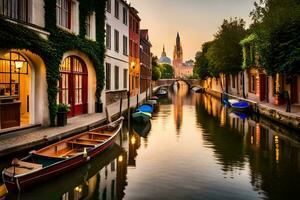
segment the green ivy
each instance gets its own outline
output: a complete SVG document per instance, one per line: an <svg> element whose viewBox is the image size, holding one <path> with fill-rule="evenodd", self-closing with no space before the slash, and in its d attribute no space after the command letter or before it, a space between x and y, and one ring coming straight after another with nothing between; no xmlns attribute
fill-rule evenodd
<svg viewBox="0 0 300 200"><path fill-rule="evenodd" d="M255 45L257 38L256 34L251 34L240 42L240 46L241 44L243 48L243 62L242 66L244 70L245 69L251 66L254 66L255 64L255 55L256 49Z"/></svg>
<svg viewBox="0 0 300 200"><path fill-rule="evenodd" d="M93 63L96 73L97 84L96 89L96 101L101 103L101 93L104 87L104 63L105 49L104 42L105 32L104 28L105 18L105 12L106 0L97 1L93 0L88 3L83 0L79 0L80 17L80 33L78 36L58 28L56 25L56 1L52 0L44 0L45 4L45 28L50 34L48 40L43 39L33 31L21 25L10 23L0 18L0 49L26 49L40 56L44 61L46 68L46 76L48 88L48 103L51 127L55 125L55 121L57 110L56 99L58 91L57 84L60 78L60 74L59 67L65 52L75 49L87 55ZM92 12L96 12L96 42L91 40L85 39L86 31L86 17Z"/></svg>

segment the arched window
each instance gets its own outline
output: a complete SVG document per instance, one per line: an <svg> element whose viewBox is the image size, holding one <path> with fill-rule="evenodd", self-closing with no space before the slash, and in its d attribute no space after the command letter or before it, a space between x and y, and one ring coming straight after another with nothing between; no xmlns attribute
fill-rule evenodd
<svg viewBox="0 0 300 200"><path fill-rule="evenodd" d="M84 62L78 57L74 56L66 57L60 67L61 77L59 87L60 85L59 100L60 103L69 104L71 109L69 116L73 116L81 114L87 113L87 70Z"/></svg>

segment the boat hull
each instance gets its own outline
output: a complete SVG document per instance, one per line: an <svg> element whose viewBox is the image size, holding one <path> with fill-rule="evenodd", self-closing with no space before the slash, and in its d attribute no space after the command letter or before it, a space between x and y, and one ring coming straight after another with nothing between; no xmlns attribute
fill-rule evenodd
<svg viewBox="0 0 300 200"><path fill-rule="evenodd" d="M75 168L88 162L96 156L98 155L107 149L115 143L117 135L113 137L108 141L104 144L88 152L86 156L80 155L66 160L51 166L42 169L27 175L26 175L12 179L11 177L6 175L3 172L2 175L3 181L4 181L8 190L20 190L20 191L25 189L31 187L36 184L42 182L59 175L65 172L67 172Z"/></svg>

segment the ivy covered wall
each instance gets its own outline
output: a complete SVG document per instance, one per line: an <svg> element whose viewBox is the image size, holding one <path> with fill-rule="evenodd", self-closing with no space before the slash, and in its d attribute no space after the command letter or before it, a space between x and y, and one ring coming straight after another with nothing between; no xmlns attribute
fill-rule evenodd
<svg viewBox="0 0 300 200"><path fill-rule="evenodd" d="M96 87L96 101L101 103L101 93L104 87L104 66L105 48L104 44L105 32L104 28L105 20L105 12L106 0L90 0L88 3L84 0L79 0L79 13L80 31L79 35L72 34L57 27L56 24L56 0L44 0L45 4L45 28L50 34L48 40L43 39L33 31L21 25L10 23L0 18L0 49L26 49L40 56L43 60L46 66L46 74L48 89L48 95L50 122L53 127L55 125L57 96L58 90L57 84L60 78L59 67L65 52L72 50L78 50L87 55L93 63L96 73L97 86ZM97 42L85 39L86 32L86 18L92 12L96 12L96 41Z"/></svg>

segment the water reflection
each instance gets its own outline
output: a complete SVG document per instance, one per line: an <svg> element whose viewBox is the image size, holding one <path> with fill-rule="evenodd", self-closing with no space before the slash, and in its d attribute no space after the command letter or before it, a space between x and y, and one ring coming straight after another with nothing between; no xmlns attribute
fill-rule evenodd
<svg viewBox="0 0 300 200"><path fill-rule="evenodd" d="M249 165L250 173L250 181L253 187L254 191L259 191L260 195L272 199L285 199L289 195L293 196L297 194L300 184L299 180L300 176L300 146L298 141L296 132L272 123L264 118L258 119L254 116L251 116L246 119L242 119L238 116L230 114L231 111L222 106L219 99L213 97L208 95L199 95L196 104L198 121L203 127L206 134L203 134L203 138L206 142L206 147L214 149L215 156L218 161L222 165L222 169L226 175L237 172ZM295 139L290 138L291 134Z"/></svg>
<svg viewBox="0 0 300 200"><path fill-rule="evenodd" d="M10 193L7 199L77 200L82 199L104 200L109 199L259 199L285 199L297 195L300 187L300 147L296 133L262 118L251 116L244 118L221 105L220 100L209 95L190 93L185 83L180 83L180 87L170 92L169 97L161 99L160 111L153 117L149 134L146 127L124 126L116 144L112 148L89 163L75 170L40 185L30 190L19 193ZM147 133L145 139L141 133Z"/></svg>

